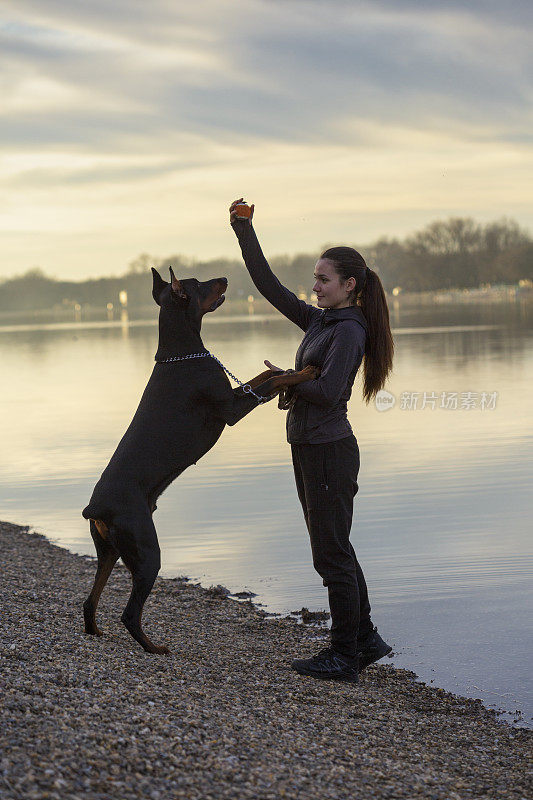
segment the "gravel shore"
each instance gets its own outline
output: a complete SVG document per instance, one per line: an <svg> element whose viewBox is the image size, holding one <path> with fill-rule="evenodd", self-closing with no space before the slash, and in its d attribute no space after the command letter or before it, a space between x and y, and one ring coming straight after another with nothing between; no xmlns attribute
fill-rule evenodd
<svg viewBox="0 0 533 800"><path fill-rule="evenodd" d="M150 637L171 647L171 656L147 655L126 632L119 619L130 589L129 573L117 565L102 598L97 617L105 635L101 638L84 635L81 606L92 584L96 561L74 554L21 527L0 522L1 573L1 692L3 711L0 738L0 798L104 799L108 800L186 798L193 800L292 798L302 799L401 798L524 800L532 796L526 773L533 732L508 726L478 702L417 683L413 673L380 663L363 672L358 685L322 682L296 675L289 667L291 659L320 650L320 629L272 618L248 602L239 602L180 579L158 579L142 618Z"/></svg>

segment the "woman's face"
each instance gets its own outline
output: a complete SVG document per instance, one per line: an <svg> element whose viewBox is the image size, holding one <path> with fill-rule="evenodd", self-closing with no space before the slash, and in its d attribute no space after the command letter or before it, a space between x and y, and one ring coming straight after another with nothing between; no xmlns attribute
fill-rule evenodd
<svg viewBox="0 0 533 800"><path fill-rule="evenodd" d="M349 296L355 285L355 278L350 278L344 282L336 271L332 262L328 259L319 259L316 264L314 273L315 281L313 289L317 296L317 303L319 308L341 308L351 306Z"/></svg>

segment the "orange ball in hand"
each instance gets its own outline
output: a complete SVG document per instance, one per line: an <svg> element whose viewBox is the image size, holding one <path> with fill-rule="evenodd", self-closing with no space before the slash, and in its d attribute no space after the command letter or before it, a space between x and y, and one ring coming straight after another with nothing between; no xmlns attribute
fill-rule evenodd
<svg viewBox="0 0 533 800"><path fill-rule="evenodd" d="M250 218L251 214L251 207L244 203L236 205L234 209L238 218L242 218L246 219Z"/></svg>

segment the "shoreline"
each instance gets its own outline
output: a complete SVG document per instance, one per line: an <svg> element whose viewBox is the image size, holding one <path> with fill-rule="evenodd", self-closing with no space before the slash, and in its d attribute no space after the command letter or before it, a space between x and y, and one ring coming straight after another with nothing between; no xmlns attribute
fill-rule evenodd
<svg viewBox="0 0 533 800"><path fill-rule="evenodd" d="M37 308L0 311L0 327L14 327L53 325L67 326L71 324L79 328L84 324L95 324L103 322L111 322L118 324L152 321L155 326L158 320L154 316L154 306L150 303L122 307L116 306L110 313L103 304L85 303L79 309L58 307ZM415 291L403 290L395 294L393 290L385 293L390 308L399 308L410 309L419 307L457 305L499 305L522 303L530 305L533 300L533 286L520 286L516 283L466 288L439 289ZM217 314L218 319L234 316L242 316L246 318L273 314L271 304L260 296L255 295L252 303L243 297L234 297L227 300L222 311ZM301 298L311 303L311 296L304 293Z"/></svg>
<svg viewBox="0 0 533 800"><path fill-rule="evenodd" d="M379 662L363 672L357 685L317 681L297 675L289 668L292 658L316 651L322 627L304 626L287 617L275 618L249 601L233 601L218 587L207 589L181 578L158 578L142 618L149 636L171 647L171 656L147 655L119 622L130 588L129 572L117 564L102 597L97 617L105 635L101 638L84 635L81 607L94 579L95 558L77 555L22 526L0 522L0 541L4 557L0 688L7 712L1 737L0 784L3 796L35 798L167 798L342 798L367 794L377 798L517 798L527 797L526 764L533 731L513 727L479 702L418 682L415 673Z"/></svg>

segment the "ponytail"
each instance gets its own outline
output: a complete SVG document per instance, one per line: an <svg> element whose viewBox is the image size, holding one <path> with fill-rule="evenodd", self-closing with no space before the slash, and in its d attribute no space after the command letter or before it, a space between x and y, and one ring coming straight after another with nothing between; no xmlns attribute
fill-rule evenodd
<svg viewBox="0 0 533 800"><path fill-rule="evenodd" d="M360 293L359 303L368 325L364 362L364 374L363 397L367 404L375 397L378 391L382 389L392 368L394 349L394 342L390 328L388 307L384 290L379 276L371 269L367 268L366 282Z"/></svg>

